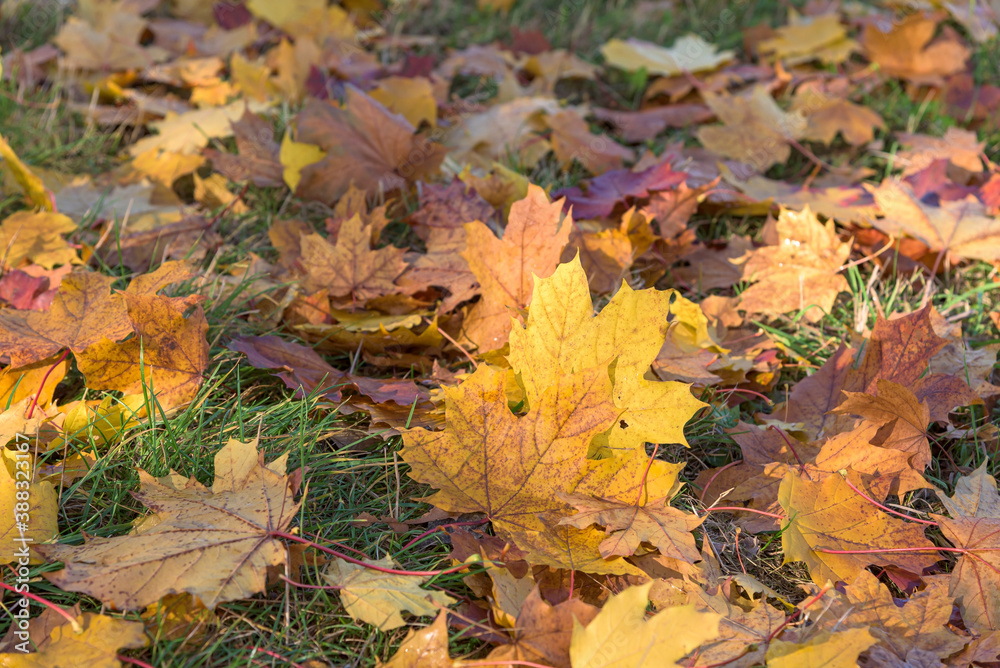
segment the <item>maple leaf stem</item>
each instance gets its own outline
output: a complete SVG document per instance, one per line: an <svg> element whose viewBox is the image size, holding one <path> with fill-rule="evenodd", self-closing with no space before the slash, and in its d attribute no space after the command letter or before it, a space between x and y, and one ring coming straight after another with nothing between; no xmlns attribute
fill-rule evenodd
<svg viewBox="0 0 1000 668"><path fill-rule="evenodd" d="M468 568L474 564L464 563L451 568L433 571L412 571L388 568L360 560L338 551L321 545L315 542L289 533L278 531L271 531L270 536L290 540L311 546L316 549L325 552L350 563L373 570L390 574L416 576L434 576L452 573Z"/></svg>
<svg viewBox="0 0 1000 668"><path fill-rule="evenodd" d="M866 494L858 488L844 475L844 479L850 488L863 498L884 511L908 520L926 525L939 526L937 522L915 518L894 510L878 502Z"/></svg>
<svg viewBox="0 0 1000 668"><path fill-rule="evenodd" d="M758 392L752 390L740 388L728 388L724 391L731 393L742 393L747 394L758 397L766 402L768 406L773 406L774 404L773 400L762 394Z"/></svg>
<svg viewBox="0 0 1000 668"><path fill-rule="evenodd" d="M399 552L404 551L424 538L437 532L451 527L472 526L477 526L489 522L488 518L482 520L476 521L456 522L437 526L422 533L410 541L401 548Z"/></svg>
<svg viewBox="0 0 1000 668"><path fill-rule="evenodd" d="M268 650L258 646L254 646L251 650L253 652L257 652L277 659L295 668L304 668L303 664L298 663L291 660L278 653Z"/></svg>
<svg viewBox="0 0 1000 668"><path fill-rule="evenodd" d="M356 549L342 543L335 541L329 541L329 542L339 548L344 549L357 554L367 557L368 555L362 551ZM317 534L310 534L303 532L307 536L311 536L315 542L321 539Z"/></svg>
<svg viewBox="0 0 1000 668"><path fill-rule="evenodd" d="M884 553L911 552L941 551L965 553L969 550L961 548L937 547L901 547L899 548L879 548L852 550L837 550L822 548L815 548L814 551L823 553L838 554L861 554ZM1000 550L1000 548L978 548L982 550L995 551Z"/></svg>
<svg viewBox="0 0 1000 668"><path fill-rule="evenodd" d="M805 469L804 463L790 439L784 430L774 425L771 425L767 428L773 429L780 435L792 452L800 467L800 472L805 473L811 482L812 478Z"/></svg>
<svg viewBox="0 0 1000 668"><path fill-rule="evenodd" d="M504 660L502 661L485 661L459 662L453 663L458 668L468 668L476 666L524 666L530 668L551 668L550 666L529 661L519 660Z"/></svg>
<svg viewBox="0 0 1000 668"><path fill-rule="evenodd" d="M26 418L30 419L32 417L34 409L38 404L39 399L49 376L59 364L60 364L65 360L70 350L67 347L52 366L48 369L43 378L28 410Z"/></svg>
<svg viewBox="0 0 1000 668"><path fill-rule="evenodd" d="M940 252L935 260L933 267L927 280L920 304L921 309L928 305L932 292L935 278L943 258L947 255L947 249L945 249Z"/></svg>
<svg viewBox="0 0 1000 668"><path fill-rule="evenodd" d="M119 661L130 664L138 666L141 668L155 668L152 665L138 659L118 654L116 657ZM293 665L300 665L298 664L290 664Z"/></svg>
<svg viewBox="0 0 1000 668"><path fill-rule="evenodd" d="M786 516L750 508L742 507L711 507L704 509L707 512L721 511L738 512L748 512L770 517L781 520L787 519Z"/></svg>
<svg viewBox="0 0 1000 668"><path fill-rule="evenodd" d="M821 589L815 596L806 602L799 608L790 614L781 625L780 625L766 638L765 642L769 643L779 634L806 609L821 599L832 586L828 584Z"/></svg>
<svg viewBox="0 0 1000 668"><path fill-rule="evenodd" d="M743 460L737 460L723 466L716 471L702 489L699 499L703 503L705 494L717 477L725 470L732 467L743 463Z"/></svg>
<svg viewBox="0 0 1000 668"><path fill-rule="evenodd" d="M52 610L66 619L73 629L75 633L82 633L83 629L78 620L73 615L57 605L35 594L26 591L19 592L13 587L0 580L0 588L13 592L36 602Z"/></svg>
<svg viewBox="0 0 1000 668"><path fill-rule="evenodd" d="M648 474L658 452L659 444L655 444L653 450L643 474L640 484L640 488L634 505L636 506L636 513L640 505L648 476Z"/></svg>
<svg viewBox="0 0 1000 668"><path fill-rule="evenodd" d="M828 170L833 173L842 174L844 173L844 169L835 167L823 161L819 158L809 149L794 139L787 139L788 143L814 164L820 167Z"/></svg>
<svg viewBox="0 0 1000 668"><path fill-rule="evenodd" d="M473 369L478 369L478 364L468 351L446 332L441 327L437 330L442 336L444 338L453 345L470 361L473 366ZM425 317L424 319L428 325L432 324L431 320Z"/></svg>

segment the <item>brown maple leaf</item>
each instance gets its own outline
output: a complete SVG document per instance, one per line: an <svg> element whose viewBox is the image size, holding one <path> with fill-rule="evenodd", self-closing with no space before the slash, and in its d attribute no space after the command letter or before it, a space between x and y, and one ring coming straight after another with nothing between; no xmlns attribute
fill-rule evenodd
<svg viewBox="0 0 1000 668"><path fill-rule="evenodd" d="M208 324L198 299L174 298L145 294L131 294L127 292L122 295L134 335L131 339L119 343L109 338L104 338L77 355L77 362L90 388L121 391L127 394L142 392L146 386L164 408L180 406L195 398L209 360ZM193 304L197 304L190 316L184 316Z"/></svg>
<svg viewBox="0 0 1000 668"><path fill-rule="evenodd" d="M543 600L536 585L525 599L517 616L515 625L511 630L511 643L494 649L487 657L492 661L527 661L537 663L543 661L557 668L571 668L569 649L573 629L576 624L587 625L599 613L598 609L576 598L552 606Z"/></svg>
<svg viewBox="0 0 1000 668"><path fill-rule="evenodd" d="M768 645L767 640L785 620L785 615L764 599L754 602L745 598L730 597L724 588L711 582L704 587L689 581L678 579L655 579L650 592L650 599L657 610L688 604L700 612L713 612L721 616L722 622L719 627L720 636L701 645L694 655L698 657L699 665L712 665L718 663L744 668L762 663ZM742 579L741 586L748 581Z"/></svg>
<svg viewBox="0 0 1000 668"><path fill-rule="evenodd" d="M986 462L971 475L959 479L951 499L939 490L938 495L952 517L934 516L946 538L956 547L971 550L982 549L961 557L951 572L950 593L959 605L965 624L981 632L1000 630L1000 589L998 582L1000 567L1000 539L1000 501L996 481L987 471Z"/></svg>
<svg viewBox="0 0 1000 668"><path fill-rule="evenodd" d="M832 590L826 595L829 617L825 615L815 624L818 630L834 631L844 628L867 628L879 641L879 645L902 660L914 649L930 653L936 658L946 658L963 648L966 640L949 629L954 599L948 592L947 576L930 576L926 589L914 593L900 606L889 589L868 571L861 571L855 579L847 584L843 593Z"/></svg>
<svg viewBox="0 0 1000 668"><path fill-rule="evenodd" d="M447 185L431 184L421 184L420 193L420 207L410 215L416 234L426 242L436 229L459 233L464 237L464 224L477 220L488 223L494 222L496 217L494 208L480 196L475 189L468 186L457 178Z"/></svg>
<svg viewBox="0 0 1000 668"><path fill-rule="evenodd" d="M619 144L610 137L591 133L586 121L573 111L561 111L548 117L547 121L552 131L551 143L554 152L564 169L570 167L575 160L584 166L591 174L598 175L611 170L623 168L624 162L632 162L635 158L634 151Z"/></svg>
<svg viewBox="0 0 1000 668"><path fill-rule="evenodd" d="M842 391L847 375L855 363L856 351L842 344L837 351L814 373L794 384L787 400L776 406L770 417L787 423L802 424L805 432L812 440L835 433L835 425L838 416L829 413L843 401Z"/></svg>
<svg viewBox="0 0 1000 668"><path fill-rule="evenodd" d="M714 153L751 165L761 173L774 165L786 162L791 154L791 145L803 137L806 130L806 121L801 113L782 111L765 87L756 84L748 96L718 95L707 91L702 94L706 103L724 124L720 126L702 126L696 134L703 146Z"/></svg>
<svg viewBox="0 0 1000 668"><path fill-rule="evenodd" d="M577 218L600 218L610 216L618 206L629 203L633 200L650 197L652 193L671 189L684 182L688 175L684 172L674 171L669 157L645 169L635 170L622 169L609 171L586 182L586 193L575 187L563 189L556 192L557 197L565 195L567 203L572 209Z"/></svg>
<svg viewBox="0 0 1000 668"><path fill-rule="evenodd" d="M358 214L341 225L335 246L318 234L303 235L301 245L301 263L306 270L305 283L307 289L311 291L326 289L331 295L341 297L348 296L365 301L372 298L395 293L400 289L394 282L407 267L404 259L405 251L391 246L378 249L371 249L371 227L364 225Z"/></svg>
<svg viewBox="0 0 1000 668"><path fill-rule="evenodd" d="M175 474L158 480L140 469L140 489L133 496L156 512L140 521L130 535L107 538L93 538L82 546L48 545L39 548L47 559L64 562L64 569L45 574L47 579L63 590L87 593L114 609L135 610L156 602L166 595L186 592L197 596L210 611L223 602L246 598L265 590L267 567L285 564L288 551L271 532L284 530L294 518L299 506L293 499L301 478L285 475L285 457L266 466L255 442L245 443L232 440L215 455L215 480L211 489Z"/></svg>
<svg viewBox="0 0 1000 668"><path fill-rule="evenodd" d="M927 433L930 417L930 412L926 402L922 402L905 386L885 380L877 380L877 394L845 392L846 398L832 413L839 414L853 414L884 428L878 440L883 447L902 451L912 455L914 468L921 473L931 464L932 458Z"/></svg>
<svg viewBox="0 0 1000 668"><path fill-rule="evenodd" d="M606 294L614 292L621 284L634 258L632 243L624 226L610 227L585 222L575 223L562 257L563 262L570 262L578 253L582 265L586 272L591 290L596 293Z"/></svg>
<svg viewBox="0 0 1000 668"><path fill-rule="evenodd" d="M138 14L149 9L142 4L122 1L104 3L100 10L87 12L80 16L70 16L53 40L65 54L66 66L73 69L102 71L141 70L167 57L168 53L159 46L141 46L141 40L149 23Z"/></svg>
<svg viewBox="0 0 1000 668"><path fill-rule="evenodd" d="M20 367L50 357L65 347L78 355L104 338L115 340L123 338L131 329L125 305L120 296L110 293L114 278L87 271L77 271L64 278L48 311L16 311L7 309L0 311L0 349L9 356L13 366Z"/></svg>
<svg viewBox="0 0 1000 668"><path fill-rule="evenodd" d="M456 179L448 185L423 184L420 191L421 207L410 216L416 233L426 244L427 252L407 254L409 269L398 282L407 292L424 290L432 286L449 291L440 303L439 312L446 313L478 294L479 283L462 254L466 248L465 224L477 221L493 223L497 211L474 190Z"/></svg>
<svg viewBox="0 0 1000 668"><path fill-rule="evenodd" d="M897 152L897 158L903 169L903 176L915 174L929 168L939 160L947 160L945 169L946 173L954 172L953 167L968 173L978 173L983 171L982 157L985 149L985 142L980 142L975 132L953 127L948 129L942 137L911 133L899 133L899 143L910 148Z"/></svg>
<svg viewBox="0 0 1000 668"><path fill-rule="evenodd" d="M319 389L332 401L342 400L341 387L351 387L378 403L389 402L409 406L419 399L426 398L426 393L409 380L368 378L344 372L332 367L310 347L286 341L276 336L237 337L230 343L229 348L247 355L249 361L255 368L282 369L276 375L290 388L296 390L297 396L303 397Z"/></svg>
<svg viewBox="0 0 1000 668"><path fill-rule="evenodd" d="M813 482L820 482L849 468L863 475L870 485L870 493L879 498L929 486L922 476L923 461L910 452L886 442L880 431L883 422L860 422L854 429L840 433L818 443L802 443L775 430L761 430L742 424L733 430L733 438L740 444L745 459L737 465L703 472L697 481L703 486L703 501L714 503L723 500L729 505L733 502L749 502L749 508L780 514L779 487L788 474ZM772 530L778 526L774 520L755 515L739 518L740 525L753 532Z"/></svg>
<svg viewBox="0 0 1000 668"><path fill-rule="evenodd" d="M918 311L889 320L879 318L865 347L864 358L862 362L848 371L844 380L843 390L874 394L879 380L886 380L915 389L931 358L949 343L935 333L930 320L930 306Z"/></svg>
<svg viewBox="0 0 1000 668"><path fill-rule="evenodd" d="M846 91L825 89L818 86L804 85L797 89L791 110L801 112L806 118L806 127L800 138L830 145L839 133L850 145L861 146L870 143L874 138L874 129L885 129L885 123L881 116L871 108L856 104L837 94Z"/></svg>
<svg viewBox="0 0 1000 668"><path fill-rule="evenodd" d="M346 191L351 183L368 192L388 191L403 187L406 183L436 170L444 155L442 147L414 134L415 128L404 117L390 112L382 105L352 85L347 84L345 105L341 108L317 99L310 99L298 117L298 141L319 146L327 153L320 161L304 168L295 194L303 198L333 203Z"/></svg>
<svg viewBox="0 0 1000 668"><path fill-rule="evenodd" d="M599 548L603 557L630 556L636 553L644 542L652 544L663 556L691 563L699 561L701 557L691 533L706 519L669 506L666 498L649 500L642 506L615 501L609 501L577 494L561 494L560 498L577 509L576 514L560 520L560 524L585 529L592 525L604 527L608 535Z"/></svg>
<svg viewBox="0 0 1000 668"><path fill-rule="evenodd" d="M215 169L232 181L249 181L258 187L280 187L284 185L283 174L284 168L279 158L280 146L274 139L273 130L271 123L248 109L240 119L231 123L238 151L237 156L214 149L205 149L204 154L211 159Z"/></svg>
<svg viewBox="0 0 1000 668"><path fill-rule="evenodd" d="M534 276L546 277L554 271L569 237L572 219L562 213L563 199L551 203L541 187L530 185L527 197L512 206L503 237L499 238L480 220L465 225L467 236L466 248L462 253L480 284L482 299L467 312L464 335L483 352L501 347L506 341L510 327L510 318L528 305L531 298Z"/></svg>
<svg viewBox="0 0 1000 668"><path fill-rule="evenodd" d="M638 111L625 111L595 108L590 111L594 117L613 126L620 134L623 140L630 143L644 142L654 138L669 126L681 128L710 120L714 114L709 108L700 104L674 104L669 106L648 108Z"/></svg>

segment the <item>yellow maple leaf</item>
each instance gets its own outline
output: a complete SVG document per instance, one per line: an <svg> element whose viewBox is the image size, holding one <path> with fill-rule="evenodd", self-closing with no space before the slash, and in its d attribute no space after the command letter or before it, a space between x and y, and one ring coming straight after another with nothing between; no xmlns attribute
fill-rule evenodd
<svg viewBox="0 0 1000 668"><path fill-rule="evenodd" d="M125 648L143 648L149 643L142 623L88 612L77 616L73 625L53 610L46 610L43 614L29 623L30 640L24 643L33 649L29 654L26 650L0 654L0 665L9 668L50 668L54 666L85 666L89 668L117 668L122 665L118 658L119 650Z"/></svg>
<svg viewBox="0 0 1000 668"><path fill-rule="evenodd" d="M648 619L645 615L651 583L633 586L610 598L597 616L585 628L575 619L570 651L573 668L637 668L645 665L676 666L678 660L705 642L718 637L721 615L713 612L698 612L693 604L670 607Z"/></svg>
<svg viewBox="0 0 1000 668"><path fill-rule="evenodd" d="M687 72L694 73L713 70L734 57L734 52L728 50L719 52L713 44L707 42L697 35L690 34L678 38L672 47L668 48L634 39L625 40L613 39L601 47L601 52L608 64L629 71L634 71L644 68L651 75L674 76Z"/></svg>
<svg viewBox="0 0 1000 668"><path fill-rule="evenodd" d="M767 654L767 666L775 668L800 668L806 666L823 666L827 668L852 668L857 665L858 656L878 641L868 630L859 628L842 630L836 633L825 632L818 634L805 643L800 644L778 640L771 641Z"/></svg>
<svg viewBox="0 0 1000 668"><path fill-rule="evenodd" d="M228 137L233 135L232 122L238 121L247 109L255 113L262 111L267 108L269 104L250 101L239 100L226 106L194 110L179 114L170 114L163 120L150 123L149 128L159 131L159 134L143 138L131 145L128 149L130 155L135 156L156 149L185 155L194 153L208 145L210 139Z"/></svg>
<svg viewBox="0 0 1000 668"><path fill-rule="evenodd" d="M688 385L675 382L650 381L645 376L666 338L672 291L632 290L625 282L611 301L595 317L586 275L576 257L573 262L560 265L550 278L536 280L526 326L515 325L511 331L509 361L524 388L527 406L534 406L543 391L562 375L613 363L613 394L615 406L622 411L620 421L606 434L606 443L612 450L629 451L645 442L687 444L682 430L686 421L705 404L692 397Z"/></svg>
<svg viewBox="0 0 1000 668"><path fill-rule="evenodd" d="M0 525L0 563L17 562L22 536L30 540L26 545L45 543L58 535L58 497L52 482L40 482L33 479L34 466L33 445L22 437L16 442L20 446L16 453L6 448L0 449L0 510L3 520ZM26 408L27 399L7 410L5 415L15 411L17 416L23 415ZM44 562L31 548L29 560L33 563ZM23 500L26 491L28 501Z"/></svg>
<svg viewBox="0 0 1000 668"><path fill-rule="evenodd" d="M592 529L564 540L546 541L554 532L554 523L572 510L556 493L580 493L633 504L643 490L651 498L663 497L676 490L679 466L656 460L650 468L645 452L636 450L619 457L600 460L587 459L588 443L618 421L621 411L614 405L608 369L600 366L560 375L538 395L527 414L519 417L510 410L507 399L508 372L481 364L474 374L456 388L446 388L446 430L430 431L420 428L403 431L403 459L411 466L410 477L439 489L427 501L449 512L485 512L498 533L533 553L530 562L566 566L586 564L586 572L636 573L636 569L618 559L602 560L598 548L604 533Z"/></svg>
<svg viewBox="0 0 1000 668"><path fill-rule="evenodd" d="M818 483L801 477L799 469L788 470L779 488L778 501L789 519L781 535L785 563L804 560L815 583L820 586L828 581L851 581L866 567L873 564L898 566L917 574L938 560L933 551L934 545L926 539L920 525L907 523L883 513L849 486L846 479L839 475L833 475ZM901 546L913 548L927 548L928 552L900 553L878 553L871 550ZM851 472L852 483L857 488L861 483L860 476ZM824 550L863 551L859 553L832 553Z"/></svg>
<svg viewBox="0 0 1000 668"><path fill-rule="evenodd" d="M777 28L775 37L762 41L759 46L760 52L791 66L813 60L819 60L825 64L840 64L861 48L857 43L847 37L847 31L836 12L812 17L803 17L792 10L789 17L789 25Z"/></svg>
<svg viewBox="0 0 1000 668"><path fill-rule="evenodd" d="M425 78L392 76L379 81L379 86L370 93L371 97L382 104L391 111L403 115L414 127L418 127L422 121L426 121L432 126L436 125L437 115L437 103L434 97L431 81Z"/></svg>
<svg viewBox="0 0 1000 668"><path fill-rule="evenodd" d="M265 589L268 568L287 564L287 549L271 533L284 530L294 518L300 505L293 500L299 483L285 472L287 455L266 465L255 441L247 443L231 440L215 456L215 479L211 488L175 473L158 479L139 469L140 489L133 496L157 511L139 521L129 535L93 539L81 546L57 545L38 546L38 551L51 560L64 562L64 569L44 574L46 578L65 591L85 592L102 600L109 607L132 610L143 608L171 594L186 592L198 597L209 610L226 601L246 598Z"/></svg>
<svg viewBox="0 0 1000 668"><path fill-rule="evenodd" d="M385 663L378 662L379 668L452 668L455 664L449 656L448 645L448 638L447 611L441 611L434 623L418 631L410 629L396 653Z"/></svg>

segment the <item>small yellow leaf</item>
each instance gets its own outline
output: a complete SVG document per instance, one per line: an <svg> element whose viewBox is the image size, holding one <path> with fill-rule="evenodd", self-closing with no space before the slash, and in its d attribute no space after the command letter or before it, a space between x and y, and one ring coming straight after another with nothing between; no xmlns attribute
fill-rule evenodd
<svg viewBox="0 0 1000 668"><path fill-rule="evenodd" d="M47 190L41 180L19 158L4 138L0 134L0 156L5 162L7 167L21 187L27 198L36 207L49 211L53 211L53 202L51 193Z"/></svg>
<svg viewBox="0 0 1000 668"><path fill-rule="evenodd" d="M418 616L436 615L439 609L452 604L456 601L443 592L423 589L419 586L425 581L426 577L392 574L375 570L334 558L323 577L330 583L340 587L341 600L351 617L374 625L384 632L405 625L401 612L406 611ZM384 568L396 568L391 558L387 557L372 563Z"/></svg>
<svg viewBox="0 0 1000 668"><path fill-rule="evenodd" d="M635 39L623 40L613 39L601 47L601 52L609 65L628 71L634 71L644 68L650 75L674 76L713 70L734 57L734 53L730 50L717 52L716 47L693 33L677 39L672 47L668 48Z"/></svg>
<svg viewBox="0 0 1000 668"><path fill-rule="evenodd" d="M290 135L286 134L281 144L279 158L284 168L283 178L285 182L293 192L296 189L301 179L301 171L306 167L322 160L325 155L324 151L317 146L311 144L296 142L291 139Z"/></svg>

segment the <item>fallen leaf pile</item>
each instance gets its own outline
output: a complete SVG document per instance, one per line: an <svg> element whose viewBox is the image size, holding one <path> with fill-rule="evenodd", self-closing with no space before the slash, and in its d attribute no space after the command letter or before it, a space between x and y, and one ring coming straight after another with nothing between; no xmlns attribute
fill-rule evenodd
<svg viewBox="0 0 1000 668"><path fill-rule="evenodd" d="M113 170L83 176L28 163L0 137L0 526L2 562L31 571L33 589L85 595L83 609L50 608L3 638L2 665L117 666L166 640L197 643L218 632L237 601L289 603L296 588L331 590L328 613L383 632L412 627L380 645L385 666L523 665L580 668L647 666L1000 666L1000 501L996 480L999 339L970 340L962 323L1000 323L1000 170L995 161L1000 89L982 78L973 50L997 42L997 4L936 2L910 7L811 1L779 23L748 28L738 49L689 33L660 44L621 34L588 55L553 47L539 31L516 31L509 41L435 51L436 38L405 33L392 5L360 0L233 1L79 0L47 44L4 52L3 77L13 91L65 89L61 103L92 131L126 137ZM211 470L173 471L128 450L138 435L167 439L175 416L202 410L211 392L255 393L291 392L307 413L349 418L356 433L388 439L386 464L422 490L427 518L378 517L356 508L356 525L405 533L427 522L452 551L436 569L410 570L402 562L430 542L360 554L316 545L300 524L310 504L347 502L310 497L309 482L332 473L286 453L269 462L260 440L221 439ZM97 463L128 471L136 519L128 527L102 520L67 532L68 517L87 505ZM781 552L786 590L743 564ZM890 90L916 109L904 123L874 102ZM519 2L480 0L477 9L498 19ZM927 107L953 114L947 128L920 124ZM227 638L256 652L267 641ZM956 271L977 277L951 289Z"/></svg>

